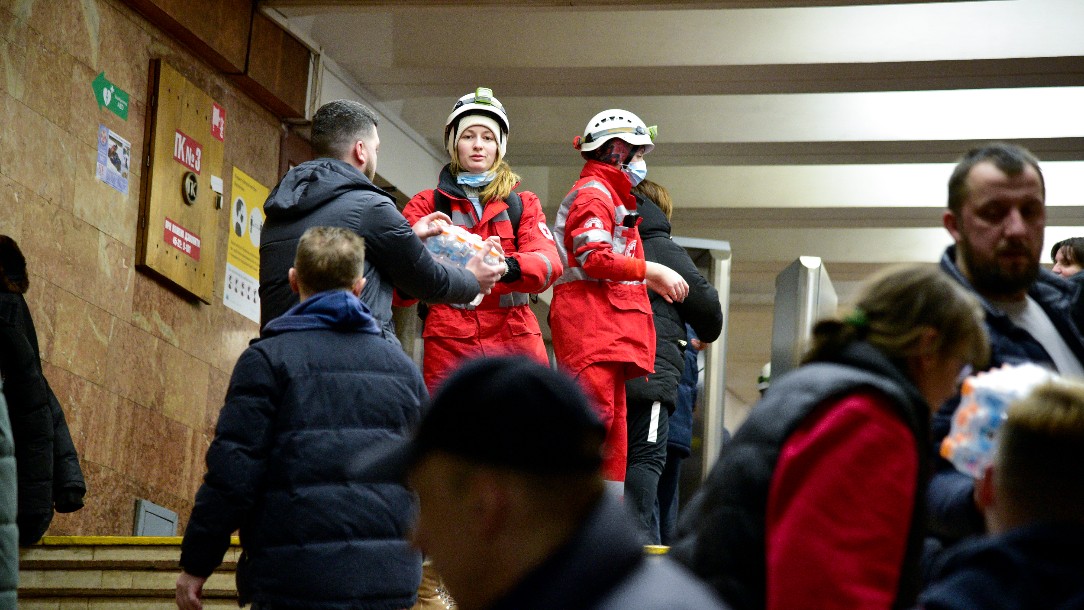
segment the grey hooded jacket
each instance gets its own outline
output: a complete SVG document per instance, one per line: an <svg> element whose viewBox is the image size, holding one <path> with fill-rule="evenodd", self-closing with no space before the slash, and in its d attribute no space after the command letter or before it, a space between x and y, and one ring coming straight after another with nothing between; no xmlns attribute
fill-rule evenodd
<svg viewBox="0 0 1084 610"><path fill-rule="evenodd" d="M313 226L333 226L351 229L365 240L365 286L360 296L382 328L385 337L397 343L392 320L393 287L405 295L428 302L469 303L480 291L479 283L469 271L436 262L395 205L390 195L376 186L362 173L346 162L329 158L322 158L300 164L289 171L271 193L264 206L266 221L262 231L260 249L260 272L261 328L297 303L299 297L289 288L288 271L293 264L298 242L304 231Z"/></svg>

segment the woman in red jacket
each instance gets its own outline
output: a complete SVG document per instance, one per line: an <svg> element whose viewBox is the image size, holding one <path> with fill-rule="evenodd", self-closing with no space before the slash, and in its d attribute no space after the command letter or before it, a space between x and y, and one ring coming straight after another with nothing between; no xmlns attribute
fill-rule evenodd
<svg viewBox="0 0 1084 610"><path fill-rule="evenodd" d="M480 88L457 101L446 122L445 141L451 162L440 171L437 188L416 194L404 209L404 215L411 224L436 211L447 213L453 223L488 240L504 252L508 271L478 305L431 305L425 320L423 374L430 393L463 359L511 352L525 354L547 364L548 358L537 319L529 306L529 295L545 291L562 273L562 265L537 196L529 191L513 192L520 180L505 160L509 123L505 110L489 89Z"/></svg>

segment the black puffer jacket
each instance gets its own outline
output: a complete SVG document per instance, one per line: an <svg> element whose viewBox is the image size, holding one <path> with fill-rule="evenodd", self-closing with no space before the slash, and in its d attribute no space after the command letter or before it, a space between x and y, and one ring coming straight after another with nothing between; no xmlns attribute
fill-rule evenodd
<svg viewBox="0 0 1084 610"><path fill-rule="evenodd" d="M421 576L421 558L405 539L413 514L413 496L403 485L364 483L350 473L352 457L379 442L403 438L417 422L427 394L420 372L399 347L380 337L380 329L357 298L345 291L318 293L266 326L263 337L242 353L235 367L213 441L207 453L207 470L182 541L181 566L193 576L207 576L221 563L232 531L239 528L243 553L236 572L240 602L287 608L396 610L413 606Z"/></svg>
<svg viewBox="0 0 1084 610"><path fill-rule="evenodd" d="M22 544L34 543L45 532L51 520L54 508L59 512L71 512L82 508L86 487L75 446L72 441L63 410L42 371L38 339L31 314L23 295L29 286L25 259L16 242L8 236L0 236L0 325L12 330L5 340L13 352L5 356L8 367L18 366L19 372L12 373L30 385L26 388L8 388L8 393L23 393L23 397L15 405L9 397L9 410L14 418L21 418L20 422L13 421L14 435L37 439L43 438L37 427L42 425L47 416L38 413L43 395L52 431L47 433L51 455L48 459L38 456L41 440L34 440L35 449L17 447L17 453L32 451L34 457L24 456L23 460L31 463L20 465L20 481L32 488L20 493L20 531ZM46 494L46 485L52 489Z"/></svg>
<svg viewBox="0 0 1084 610"><path fill-rule="evenodd" d="M721 333L723 318L718 292L699 272L685 249L671 239L671 226L662 210L652 201L636 193L638 210L642 220L639 229L647 260L662 264L678 272L689 284L689 294L683 302L670 304L653 291L649 291L656 333L656 349L655 372L645 377L636 378L627 382L626 389L629 401L653 402L658 400L673 412L678 383L684 369L684 348L687 341L685 322L690 324L702 342L713 342Z"/></svg>
<svg viewBox="0 0 1084 610"><path fill-rule="evenodd" d="M766 550L767 528L767 506L776 467L786 441L818 406L863 389L876 391L889 400L896 414L912 433L919 461L914 508L894 608L912 608L919 589L919 558L924 530L923 486L930 469L930 457L926 451L930 408L912 382L876 348L859 341L844 348L831 362L808 363L780 378L754 407L748 418L724 447L707 480L683 511L671 554L717 590L726 602L738 610L765 608L767 569Z"/></svg>
<svg viewBox="0 0 1084 610"><path fill-rule="evenodd" d="M38 541L49 526L53 513L52 489L54 432L48 389L32 348L20 330L13 325L0 321L0 373L3 379L3 392L8 405L15 450L18 485L18 503L17 520L20 544L27 545Z"/></svg>
<svg viewBox="0 0 1084 610"><path fill-rule="evenodd" d="M391 309L393 288L398 287L404 294L430 302L467 303L478 295L480 287L473 274L461 268L443 265L435 261L414 233L387 193L377 187L357 169L343 161L327 158L304 162L290 170L272 192L264 205L266 221L262 231L260 250L260 275L261 327L299 302L288 283L288 270L293 264L298 241L305 230L315 226L333 226L351 229L365 239L365 286L359 298L367 305L389 339L396 342Z"/></svg>

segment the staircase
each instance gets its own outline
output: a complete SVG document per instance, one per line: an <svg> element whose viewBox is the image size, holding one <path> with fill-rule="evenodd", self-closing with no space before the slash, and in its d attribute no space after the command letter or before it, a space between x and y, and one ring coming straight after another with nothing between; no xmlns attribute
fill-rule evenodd
<svg viewBox="0 0 1084 610"><path fill-rule="evenodd" d="M39 544L20 549L19 610L176 610L175 585L178 573L181 537L146 537L46 536ZM234 574L240 550L236 537L222 564L204 585L204 608L237 608Z"/></svg>

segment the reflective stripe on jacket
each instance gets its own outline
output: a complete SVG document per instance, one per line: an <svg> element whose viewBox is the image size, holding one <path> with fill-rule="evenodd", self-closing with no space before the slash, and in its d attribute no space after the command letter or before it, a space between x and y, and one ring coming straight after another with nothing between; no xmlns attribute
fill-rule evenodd
<svg viewBox="0 0 1084 610"><path fill-rule="evenodd" d="M554 231L565 272L555 285L550 315L555 357L564 368L574 374L595 362L627 362L626 378L636 377L653 371L655 355L655 332L645 282L645 264L642 244L636 226L626 227L621 224L636 208L629 181L619 169L594 161L587 161L580 177L564 200L558 212Z"/></svg>

